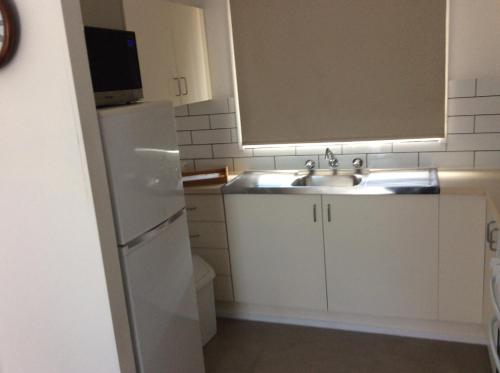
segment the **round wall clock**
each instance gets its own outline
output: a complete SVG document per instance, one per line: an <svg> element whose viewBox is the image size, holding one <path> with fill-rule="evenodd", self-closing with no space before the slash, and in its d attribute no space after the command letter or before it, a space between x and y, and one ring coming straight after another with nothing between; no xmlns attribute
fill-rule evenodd
<svg viewBox="0 0 500 373"><path fill-rule="evenodd" d="M14 48L14 23L11 10L5 0L0 0L0 66L7 62L11 56Z"/></svg>

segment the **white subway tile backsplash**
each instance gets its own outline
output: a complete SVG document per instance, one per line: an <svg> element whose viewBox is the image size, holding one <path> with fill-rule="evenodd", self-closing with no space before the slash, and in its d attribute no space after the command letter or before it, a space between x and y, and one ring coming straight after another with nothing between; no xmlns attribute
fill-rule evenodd
<svg viewBox="0 0 500 373"><path fill-rule="evenodd" d="M393 152L412 152L435 151L446 151L446 143L443 139L439 141L425 141L403 142L395 142L393 145Z"/></svg>
<svg viewBox="0 0 500 373"><path fill-rule="evenodd" d="M240 148L239 144L235 143L228 144L213 144L214 157L218 158L235 157L251 157L253 154L252 149L244 149Z"/></svg>
<svg viewBox="0 0 500 373"><path fill-rule="evenodd" d="M496 132L500 132L500 115L482 115L480 116L476 116L475 123L476 123L475 128L475 132L477 133Z"/></svg>
<svg viewBox="0 0 500 373"><path fill-rule="evenodd" d="M338 144L330 144L332 145L327 145L317 146L313 145L301 146L296 146L296 155L324 155L327 147L335 154L341 154L342 152L342 145Z"/></svg>
<svg viewBox="0 0 500 373"><path fill-rule="evenodd" d="M388 153L384 154L368 154L368 168L414 168L418 167L418 153Z"/></svg>
<svg viewBox="0 0 500 373"><path fill-rule="evenodd" d="M489 134L484 133L482 134L454 134L448 136L448 151L456 151L489 150L500 150L500 134L488 133Z"/></svg>
<svg viewBox="0 0 500 373"><path fill-rule="evenodd" d="M469 79L461 81L451 81L449 87L449 116L447 125L448 139L442 141L390 142L371 143L367 142L328 145L339 161L339 169L352 169L352 159L361 158L367 168L414 168L419 167L468 168L491 168L500 169L500 79L478 79ZM239 149L237 131L234 99L219 99L187 106L180 106L175 109L178 131L177 136L182 159L181 164L184 171L215 168L227 166L232 170L241 171L252 169L304 169L305 160L311 159L317 162L317 167L326 169L330 168L324 156L327 145L281 146L269 148Z"/></svg>
<svg viewBox="0 0 500 373"><path fill-rule="evenodd" d="M392 151L392 143L354 143L352 144L344 144L342 147L342 153L345 154L374 153L386 153Z"/></svg>
<svg viewBox="0 0 500 373"><path fill-rule="evenodd" d="M247 170L271 170L275 168L274 157L254 157L252 158L235 158L234 163L235 171L239 172Z"/></svg>
<svg viewBox="0 0 500 373"><path fill-rule="evenodd" d="M175 116L177 117L184 116L188 116L188 109L187 105L180 105L182 106L178 106L174 108Z"/></svg>
<svg viewBox="0 0 500 373"><path fill-rule="evenodd" d="M236 118L234 113L228 113L226 114L221 114L211 115L210 118L210 124L212 129L231 128L235 128L236 126Z"/></svg>
<svg viewBox="0 0 500 373"><path fill-rule="evenodd" d="M448 87L448 98L467 97L474 97L476 88L476 79L464 79L462 80L450 80Z"/></svg>
<svg viewBox="0 0 500 373"><path fill-rule="evenodd" d="M319 161L318 156L310 155L306 156L279 156L275 157L276 169L286 170L305 169L304 165L307 160L312 160L316 163L316 167L318 167Z"/></svg>
<svg viewBox="0 0 500 373"><path fill-rule="evenodd" d="M188 145L192 143L191 138L191 132L189 131L178 131L177 134L177 144L180 145Z"/></svg>
<svg viewBox="0 0 500 373"><path fill-rule="evenodd" d="M177 131L188 130L192 130L209 129L210 127L209 120L209 116L192 116L188 117L177 117L176 120Z"/></svg>
<svg viewBox="0 0 500 373"><path fill-rule="evenodd" d="M261 148L253 148L254 156L278 156L291 155L295 155L295 147L263 147Z"/></svg>
<svg viewBox="0 0 500 373"><path fill-rule="evenodd" d="M477 96L487 96L500 95L500 79L483 79L479 78L477 82Z"/></svg>
<svg viewBox="0 0 500 373"><path fill-rule="evenodd" d="M193 131L192 136L193 144L208 144L227 143L231 143L231 134L229 129L222 129L218 130L211 130Z"/></svg>
<svg viewBox="0 0 500 373"><path fill-rule="evenodd" d="M363 167L366 167L367 163L366 154L355 154L347 155L335 154L335 158L339 161L338 168L339 169L353 169L352 161L356 158L359 158L363 160ZM319 157L320 163L320 164L319 168L324 169L330 169L330 167L328 163L328 160L321 156Z"/></svg>
<svg viewBox="0 0 500 373"><path fill-rule="evenodd" d="M447 123L447 133L474 133L474 116L456 116L454 117L449 117Z"/></svg>
<svg viewBox="0 0 500 373"><path fill-rule="evenodd" d="M180 159L191 159L208 158L212 158L212 145L186 145L184 146L179 146L180 154Z"/></svg>
<svg viewBox="0 0 500 373"><path fill-rule="evenodd" d="M229 169L229 171L233 171L234 167L233 166L233 159L231 158L225 158L221 159L203 159L195 160L196 171L200 171L212 169L223 168L227 166Z"/></svg>
<svg viewBox="0 0 500 373"><path fill-rule="evenodd" d="M192 115L215 114L224 113L228 113L229 111L228 101L226 97L222 99L216 99L209 101L202 102L189 105L189 114Z"/></svg>
<svg viewBox="0 0 500 373"><path fill-rule="evenodd" d="M180 161L181 165L181 168L182 172L190 172L195 170L194 161L195 160L182 160Z"/></svg>
<svg viewBox="0 0 500 373"><path fill-rule="evenodd" d="M500 169L500 151L487 151L483 152L475 152L475 168L484 169Z"/></svg>
<svg viewBox="0 0 500 373"><path fill-rule="evenodd" d="M233 142L239 142L238 129L236 128L234 128L230 130L231 134L232 143Z"/></svg>
<svg viewBox="0 0 500 373"><path fill-rule="evenodd" d="M442 168L472 168L474 161L474 156L473 152L439 152L437 153L430 152L426 153L420 153L420 167L423 168L437 167Z"/></svg>
<svg viewBox="0 0 500 373"><path fill-rule="evenodd" d="M469 115L492 114L500 114L500 96L496 96L492 97L463 98L453 98L448 100L448 115L451 116Z"/></svg>

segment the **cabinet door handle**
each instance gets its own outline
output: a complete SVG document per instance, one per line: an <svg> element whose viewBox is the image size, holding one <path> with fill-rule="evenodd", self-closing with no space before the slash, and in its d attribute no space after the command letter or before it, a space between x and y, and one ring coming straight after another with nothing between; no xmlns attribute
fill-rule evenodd
<svg viewBox="0 0 500 373"><path fill-rule="evenodd" d="M313 221L316 222L317 222L317 206L315 203L313 206Z"/></svg>
<svg viewBox="0 0 500 373"><path fill-rule="evenodd" d="M180 79L176 77L177 78L173 78L177 83L177 89L178 93L174 96L178 97L182 95L181 90L181 86Z"/></svg>
<svg viewBox="0 0 500 373"><path fill-rule="evenodd" d="M494 233L498 232L499 230L499 228L494 228L494 229L490 231L489 244L489 249L494 252L498 251L497 250L496 243L497 245L497 240L495 240L493 239Z"/></svg>
<svg viewBox="0 0 500 373"><path fill-rule="evenodd" d="M331 222L331 204L328 204L327 209L327 216L328 222Z"/></svg>
<svg viewBox="0 0 500 373"><path fill-rule="evenodd" d="M195 235L190 235L190 237L191 239L200 238L201 235L199 234L193 234Z"/></svg>
<svg viewBox="0 0 500 373"><path fill-rule="evenodd" d="M492 220L493 221L488 222L487 226L486 237L486 241L487 241L489 245L489 249L492 251L496 251L496 247L492 246L497 244L497 242L493 237L494 233L499 231L499 228L497 228L491 229L492 225L496 224L496 221Z"/></svg>
<svg viewBox="0 0 500 373"><path fill-rule="evenodd" d="M185 91L184 91L183 95L188 95L189 91L188 88L187 79L184 77L179 78L182 79L184 82Z"/></svg>
<svg viewBox="0 0 500 373"><path fill-rule="evenodd" d="M196 207L187 207L186 210L189 211L194 211L198 208Z"/></svg>

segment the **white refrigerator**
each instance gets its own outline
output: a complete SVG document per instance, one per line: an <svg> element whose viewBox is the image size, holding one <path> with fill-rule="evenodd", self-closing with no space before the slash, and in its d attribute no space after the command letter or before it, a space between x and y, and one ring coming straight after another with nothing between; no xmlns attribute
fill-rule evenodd
<svg viewBox="0 0 500 373"><path fill-rule="evenodd" d="M155 102L100 109L98 113L120 253L137 366L139 373L193 373L204 372L202 348L193 278L192 262L187 224L173 109L169 102Z"/></svg>

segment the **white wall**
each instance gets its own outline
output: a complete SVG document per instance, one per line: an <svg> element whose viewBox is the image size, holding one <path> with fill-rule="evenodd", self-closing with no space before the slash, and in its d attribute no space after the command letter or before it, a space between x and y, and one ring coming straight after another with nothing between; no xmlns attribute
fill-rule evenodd
<svg viewBox="0 0 500 373"><path fill-rule="evenodd" d="M204 8L205 16L205 21L209 58L209 62L212 84L212 93L214 98L221 98L233 96L233 81L231 67L231 59L230 36L228 23L229 11L227 4L227 0L201 0L201 7Z"/></svg>
<svg viewBox="0 0 500 373"><path fill-rule="evenodd" d="M84 24L90 26L117 29L124 29L125 27L123 10L122 5L122 0L80 0L81 8L84 21Z"/></svg>
<svg viewBox="0 0 500 373"><path fill-rule="evenodd" d="M450 0L450 43L449 74L451 79L463 79L477 77L491 77L500 76L500 50L499 46L500 34L500 0Z"/></svg>
<svg viewBox="0 0 500 373"><path fill-rule="evenodd" d="M0 258L0 372L11 373L39 372L43 373L134 372L129 337L114 333L113 327L124 321L123 314L111 313L118 302L109 296L106 280L107 275L110 292L116 293L116 271L105 271L103 260L116 255L108 200L103 192L102 159L99 155L97 126L83 44L82 23L78 3L72 0L48 1L25 0L16 2L21 21L22 35L18 52L12 62L0 71L0 233L2 237ZM115 276L115 281L110 285L109 278ZM73 43L70 51L67 37ZM89 155L88 159L84 145L85 140Z"/></svg>

